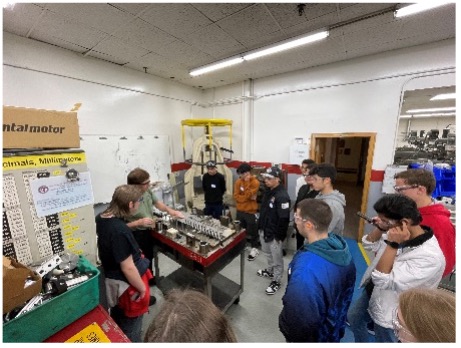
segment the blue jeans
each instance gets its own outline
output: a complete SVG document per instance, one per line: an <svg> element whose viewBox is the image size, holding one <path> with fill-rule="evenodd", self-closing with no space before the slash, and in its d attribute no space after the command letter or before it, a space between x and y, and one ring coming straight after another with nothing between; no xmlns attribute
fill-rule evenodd
<svg viewBox="0 0 461 348"><path fill-rule="evenodd" d="M350 326L351 331L354 332L355 342L370 342L370 337L367 329L367 325L369 322L373 322L368 312L369 302L369 296L364 288L360 296L350 307L347 316ZM375 342L383 343L390 342L388 343L397 342L397 339L394 333L394 330L389 328L385 328L375 323L374 322Z"/></svg>
<svg viewBox="0 0 461 348"><path fill-rule="evenodd" d="M398 342L398 341L394 333L394 330L390 328L385 328L375 323L374 325L375 335L375 342L380 343L394 343Z"/></svg>
<svg viewBox="0 0 461 348"><path fill-rule="evenodd" d="M125 316L123 310L116 306L111 308L110 315L123 332L129 338L131 342L142 342L141 332L142 330L142 321L143 315L138 316L133 318Z"/></svg>
<svg viewBox="0 0 461 348"><path fill-rule="evenodd" d="M355 338L355 342L369 342L369 334L367 330L367 324L372 321L372 320L368 312L369 301L369 297L365 289L363 289L361 295L356 301L352 303L348 311L347 316L348 320L350 324L350 328L353 333Z"/></svg>

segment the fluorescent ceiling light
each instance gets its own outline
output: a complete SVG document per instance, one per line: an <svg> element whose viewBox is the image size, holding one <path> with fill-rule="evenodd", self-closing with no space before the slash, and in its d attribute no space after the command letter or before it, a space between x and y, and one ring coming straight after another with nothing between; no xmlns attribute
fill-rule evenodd
<svg viewBox="0 0 461 348"><path fill-rule="evenodd" d="M244 61L242 57L236 57L238 58L233 58L229 59L216 63L210 64L210 65L195 69L190 71L190 75L192 76L196 76L209 72L220 69L226 67L238 64Z"/></svg>
<svg viewBox="0 0 461 348"><path fill-rule="evenodd" d="M441 108L435 108L419 109L415 109L407 110L406 113L411 113L409 114L418 113L425 113L442 112L446 112L455 111L456 109L456 107L443 107Z"/></svg>
<svg viewBox="0 0 461 348"><path fill-rule="evenodd" d="M402 17L414 14L428 10L434 8L448 4L450 2L443 2L441 3L425 1L420 3L410 5L399 9L395 11L394 16L395 18Z"/></svg>
<svg viewBox="0 0 461 348"><path fill-rule="evenodd" d="M428 117L432 117L437 116L441 117L450 116L454 116L457 114L455 113L428 113L426 114L407 115L401 115L400 118L411 118Z"/></svg>
<svg viewBox="0 0 461 348"><path fill-rule="evenodd" d="M276 45L260 49L244 55L243 58L246 60L250 60L264 56L276 53L310 43L323 39L329 36L329 31L324 31L313 34L305 35L294 38L283 42Z"/></svg>
<svg viewBox="0 0 461 348"><path fill-rule="evenodd" d="M430 99L431 101L434 100L443 100L452 99L456 99L456 93L450 93L446 94L440 94L435 96Z"/></svg>
<svg viewBox="0 0 461 348"><path fill-rule="evenodd" d="M283 41L274 45L267 46L257 50L252 51L249 53L243 53L242 56L231 58L199 68L191 70L189 74L192 76L196 76L240 63L245 60L249 60L286 50L310 43L320 40L329 36L329 31L328 30L295 37L288 40Z"/></svg>

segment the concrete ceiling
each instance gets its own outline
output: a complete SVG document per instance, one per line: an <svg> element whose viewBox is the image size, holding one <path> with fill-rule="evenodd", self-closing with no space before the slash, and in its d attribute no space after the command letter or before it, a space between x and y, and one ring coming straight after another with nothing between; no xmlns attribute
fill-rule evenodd
<svg viewBox="0 0 461 348"><path fill-rule="evenodd" d="M67 49L86 57L91 57L175 81L186 85L204 89L221 86L249 79L255 79L397 49L439 41L455 37L455 4L450 4L405 18L394 18L393 9L408 5L393 3L306 3L301 14L297 3L19 3L3 9L3 31ZM320 29L330 27L330 35L326 40L195 77L188 75L191 69L277 42L292 37Z"/></svg>

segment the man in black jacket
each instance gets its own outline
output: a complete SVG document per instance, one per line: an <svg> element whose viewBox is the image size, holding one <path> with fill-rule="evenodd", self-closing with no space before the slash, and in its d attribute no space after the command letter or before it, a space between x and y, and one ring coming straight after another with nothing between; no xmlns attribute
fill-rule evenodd
<svg viewBox="0 0 461 348"><path fill-rule="evenodd" d="M290 198L286 190L280 183L282 171L277 167L272 167L267 169L265 173L261 174L264 178L264 182L267 188L263 196L260 208L259 231L262 252L265 254L268 261L268 268L262 270L258 270L257 275L263 277L271 278L272 280L270 284L266 290L266 294L273 295L280 289L284 266L283 261L283 240L286 238L290 215Z"/></svg>
<svg viewBox="0 0 461 348"><path fill-rule="evenodd" d="M207 171L203 176L202 181L202 187L204 192L205 200L205 204L204 215L210 215L216 219L220 219L223 209L223 196L226 190L226 185L225 178L222 174L217 171L216 162L211 160L206 163Z"/></svg>

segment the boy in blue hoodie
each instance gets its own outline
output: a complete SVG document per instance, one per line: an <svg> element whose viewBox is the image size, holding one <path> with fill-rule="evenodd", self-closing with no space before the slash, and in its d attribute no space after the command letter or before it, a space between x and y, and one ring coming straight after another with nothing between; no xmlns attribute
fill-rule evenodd
<svg viewBox="0 0 461 348"><path fill-rule="evenodd" d="M326 202L316 199L305 199L298 203L294 217L298 230L308 241L295 255L288 269L288 282L285 294L283 298L283 308L279 318L279 327L288 342L339 342L345 332L346 315L352 299L356 277L356 268L346 242L342 237L332 233L328 233L328 227L332 219L332 211Z"/></svg>

